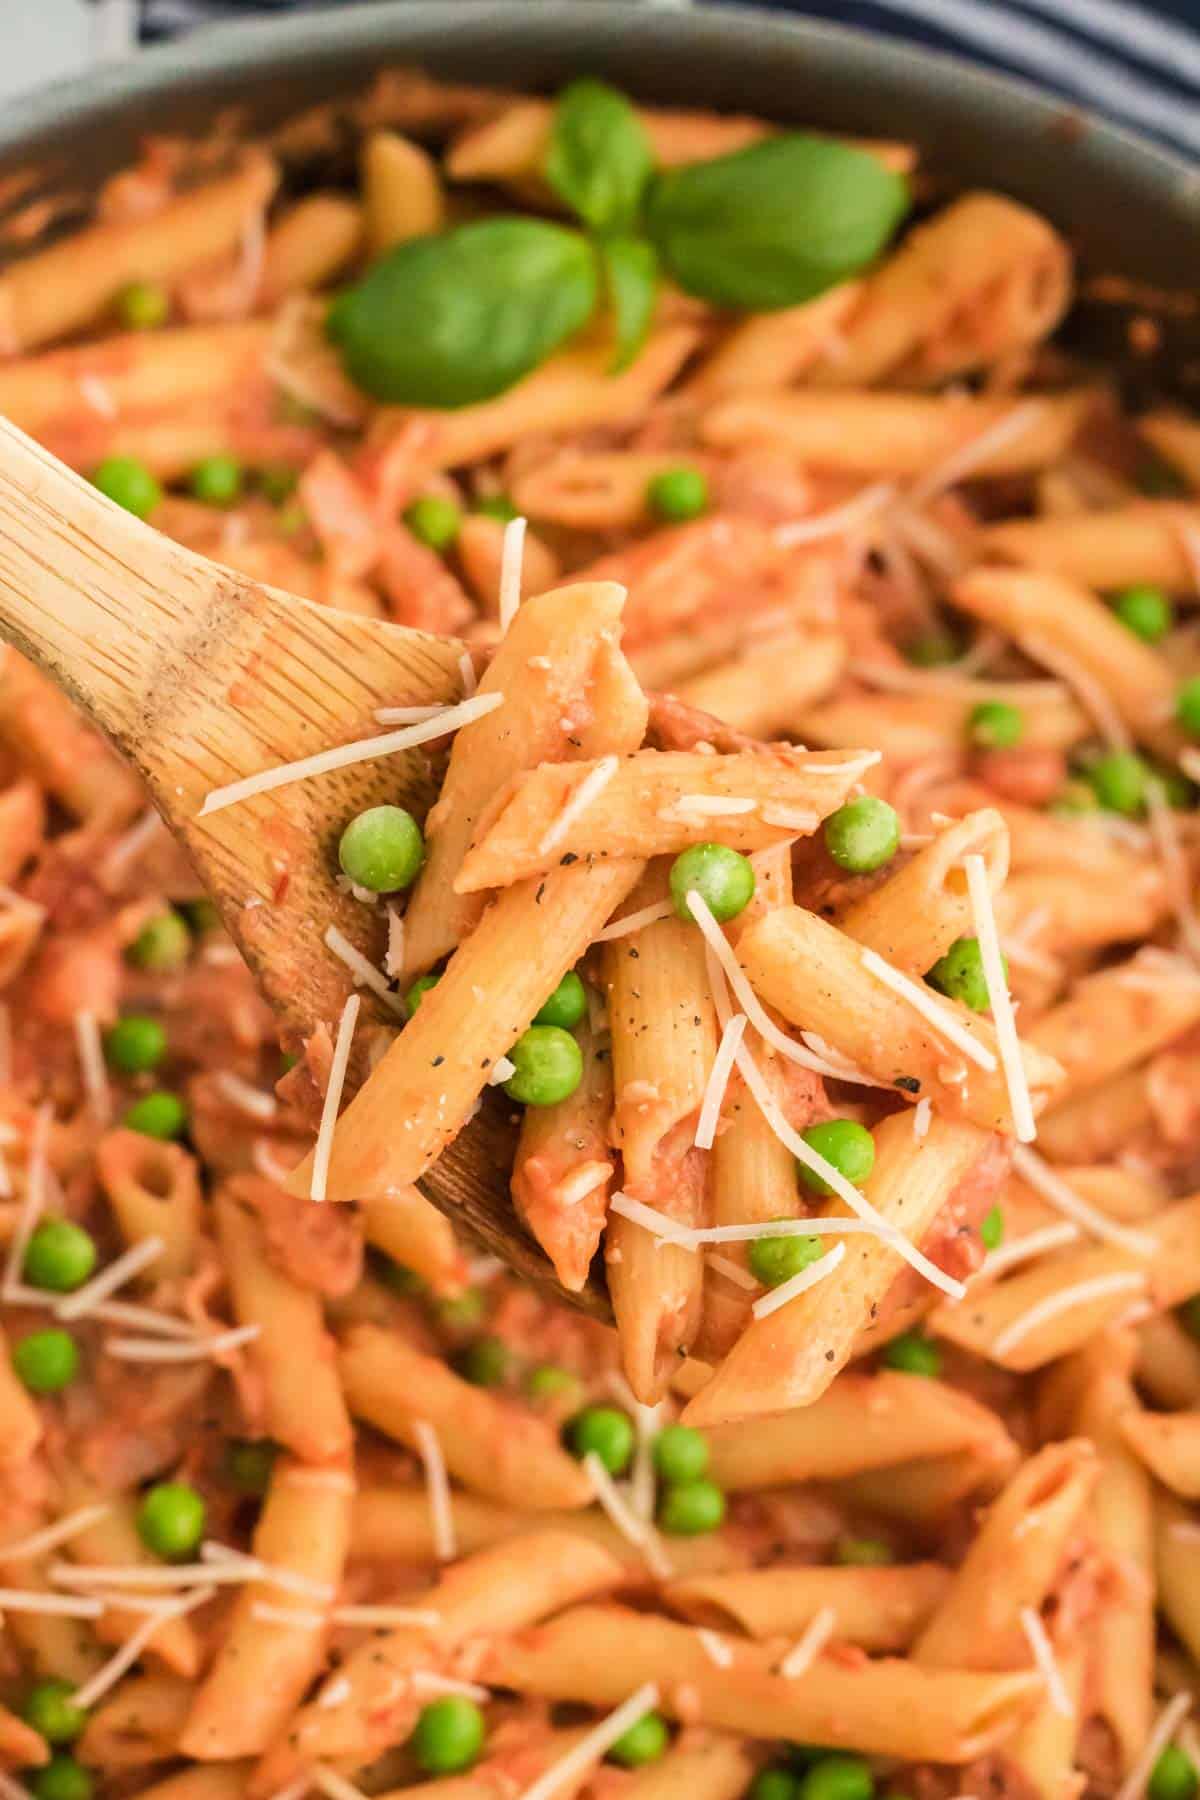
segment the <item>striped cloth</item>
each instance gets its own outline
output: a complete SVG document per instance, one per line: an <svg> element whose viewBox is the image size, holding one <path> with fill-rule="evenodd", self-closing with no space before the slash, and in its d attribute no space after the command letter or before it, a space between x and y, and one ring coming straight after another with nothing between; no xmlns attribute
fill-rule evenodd
<svg viewBox="0 0 1200 1800"><path fill-rule="evenodd" d="M854 26L916 45L951 51L1026 80L1133 127L1194 158L1200 157L1200 36L1200 0L1157 0L1153 6L1134 0L774 0L780 10ZM109 11L118 31L137 34L144 43L163 41L207 23L329 8L332 0L92 0L102 11ZM687 4L687 0L657 0L661 4ZM512 0L512 4L533 4L536 0Z"/></svg>

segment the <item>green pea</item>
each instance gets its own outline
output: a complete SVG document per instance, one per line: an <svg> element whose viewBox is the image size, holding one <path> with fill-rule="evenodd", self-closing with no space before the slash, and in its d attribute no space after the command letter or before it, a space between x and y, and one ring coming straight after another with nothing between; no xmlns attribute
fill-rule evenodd
<svg viewBox="0 0 1200 1800"><path fill-rule="evenodd" d="M900 823L897 813L888 803L872 795L863 795L845 803L825 820L823 838L829 854L838 866L851 873L869 873L886 864L895 854L900 842Z"/></svg>
<svg viewBox="0 0 1200 1800"><path fill-rule="evenodd" d="M417 540L440 553L449 549L459 534L462 522L461 509L453 500L435 495L417 497L405 510L404 521Z"/></svg>
<svg viewBox="0 0 1200 1800"><path fill-rule="evenodd" d="M707 509L709 502L709 488L706 476L697 468L682 466L660 472L649 481L646 491L646 503L654 516L666 522L685 522L700 517Z"/></svg>
<svg viewBox="0 0 1200 1800"><path fill-rule="evenodd" d="M1095 791L1087 781L1073 778L1066 781L1056 797L1050 802L1048 810L1056 816L1071 816L1096 812L1100 807Z"/></svg>
<svg viewBox="0 0 1200 1800"><path fill-rule="evenodd" d="M1114 597L1112 604L1115 615L1134 635L1149 644L1157 644L1168 635L1174 624L1174 613L1171 601L1161 587L1149 584L1138 584L1125 589Z"/></svg>
<svg viewBox="0 0 1200 1800"><path fill-rule="evenodd" d="M1177 691L1176 700L1176 718L1187 733L1193 737L1200 738L1200 676L1193 676L1183 683Z"/></svg>
<svg viewBox="0 0 1200 1800"><path fill-rule="evenodd" d="M979 1222L979 1240L985 1250L998 1250L1004 1241L1004 1208L1000 1206L992 1206Z"/></svg>
<svg viewBox="0 0 1200 1800"><path fill-rule="evenodd" d="M87 1712L73 1704L75 1685L65 1680L49 1679L40 1682L31 1689L21 1710L21 1717L51 1745L72 1743L83 1731L87 1718Z"/></svg>
<svg viewBox="0 0 1200 1800"><path fill-rule="evenodd" d="M419 873L424 857L424 841L418 823L406 809L390 805L382 805L363 811L347 825L339 842L338 855L341 868L350 881L373 892L393 892L408 887Z"/></svg>
<svg viewBox="0 0 1200 1800"><path fill-rule="evenodd" d="M751 1242L748 1252L749 1268L759 1282L769 1288L780 1286L819 1258L823 1249L818 1237L810 1235L785 1234L781 1235L765 1235Z"/></svg>
<svg viewBox="0 0 1200 1800"><path fill-rule="evenodd" d="M981 949L977 937L969 936L958 939L927 973L926 980L945 995L964 1004L973 1011L984 1012L990 1008L991 1000L984 972ZM1008 971L1007 958L1002 955L1002 963L1007 981Z"/></svg>
<svg viewBox="0 0 1200 1800"><path fill-rule="evenodd" d="M798 1800L799 1781L796 1775L785 1766L773 1765L759 1771L754 1778L748 1791L747 1800Z"/></svg>
<svg viewBox="0 0 1200 1800"><path fill-rule="evenodd" d="M800 1800L873 1800L875 1789L874 1778L867 1762L862 1757L838 1754L823 1757L810 1768L800 1782Z"/></svg>
<svg viewBox="0 0 1200 1800"><path fill-rule="evenodd" d="M706 1438L699 1430L678 1424L665 1426L658 1434L653 1445L654 1466L660 1478L666 1483L683 1484L699 1481L708 1472L709 1450Z"/></svg>
<svg viewBox="0 0 1200 1800"><path fill-rule="evenodd" d="M206 1523L206 1507L202 1496L190 1485L180 1482L165 1482L154 1485L144 1496L138 1509L136 1521L138 1533L144 1545L157 1556L169 1561L184 1560L197 1549L203 1537Z"/></svg>
<svg viewBox="0 0 1200 1800"><path fill-rule="evenodd" d="M983 749L997 749L1014 747L1020 742L1024 729L1023 715L1017 707L1005 702L992 701L979 703L971 711L968 722L968 735L972 744Z"/></svg>
<svg viewBox="0 0 1200 1800"><path fill-rule="evenodd" d="M1190 1335L1200 1341L1200 1293L1186 1301L1178 1310L1178 1317Z"/></svg>
<svg viewBox="0 0 1200 1800"><path fill-rule="evenodd" d="M463 1378L474 1385L489 1388L501 1385L506 1377L510 1359L507 1347L496 1337L481 1337L463 1348L454 1359L455 1368Z"/></svg>
<svg viewBox="0 0 1200 1800"><path fill-rule="evenodd" d="M1196 790L1193 785L1179 769L1170 765L1155 764L1150 767L1150 780L1157 785L1162 799L1172 810L1189 810L1194 803Z"/></svg>
<svg viewBox="0 0 1200 1800"><path fill-rule="evenodd" d="M217 454L204 459L193 468L189 482L192 494L199 501L212 506L224 508L234 505L242 495L244 483L244 470L237 458L227 454Z"/></svg>
<svg viewBox="0 0 1200 1800"><path fill-rule="evenodd" d="M467 1331L477 1328L483 1320L486 1310L485 1298L480 1289L465 1289L461 1294L442 1298L437 1303L436 1312L439 1322L446 1328L453 1331Z"/></svg>
<svg viewBox="0 0 1200 1800"><path fill-rule="evenodd" d="M224 1460L224 1471L230 1483L244 1493L258 1497L266 1495L278 1453L278 1445L269 1439L253 1440L234 1440L227 1445Z"/></svg>
<svg viewBox="0 0 1200 1800"><path fill-rule="evenodd" d="M197 935L203 935L220 927L222 922L219 910L213 901L206 896L180 903L180 909L191 929Z"/></svg>
<svg viewBox="0 0 1200 1800"><path fill-rule="evenodd" d="M265 465L258 470L258 484L265 498L274 505L281 506L294 494L299 478L299 471L290 464L278 462Z"/></svg>
<svg viewBox="0 0 1200 1800"><path fill-rule="evenodd" d="M901 1334L892 1340L884 1350L882 1359L886 1366L895 1370L924 1377L935 1378L940 1374L942 1365L941 1352L933 1342L919 1332L914 1331Z"/></svg>
<svg viewBox="0 0 1200 1800"><path fill-rule="evenodd" d="M136 1101L126 1112L122 1122L126 1128L162 1141L172 1140L182 1135L187 1125L187 1111L184 1101L177 1095L167 1090L155 1090Z"/></svg>
<svg viewBox="0 0 1200 1800"><path fill-rule="evenodd" d="M726 1508L725 1495L711 1480L701 1479L666 1487L660 1498L657 1511L658 1524L663 1532L675 1536L693 1536L707 1534L718 1529L724 1520Z"/></svg>
<svg viewBox="0 0 1200 1800"><path fill-rule="evenodd" d="M135 457L115 456L106 459L95 469L92 479L95 487L112 501L137 517L145 519L159 503L162 497L160 484L148 468Z"/></svg>
<svg viewBox="0 0 1200 1800"><path fill-rule="evenodd" d="M37 1226L26 1249L23 1268L25 1282L39 1289L65 1293L77 1289L89 1278L95 1267L97 1256L94 1240L85 1229L71 1221L59 1218L46 1218Z"/></svg>
<svg viewBox="0 0 1200 1800"><path fill-rule="evenodd" d="M628 1768L635 1768L657 1760L663 1755L669 1745L669 1730L663 1717L657 1711L649 1711L628 1728L607 1751L608 1759Z"/></svg>
<svg viewBox="0 0 1200 1800"><path fill-rule="evenodd" d="M170 314L170 301L166 290L158 284L147 282L132 282L122 289L116 301L116 310L120 323L130 330L151 330L163 326Z"/></svg>
<svg viewBox="0 0 1200 1800"><path fill-rule="evenodd" d="M405 1002L410 1019L415 1012L425 994L441 980L441 972L430 972L419 977L411 984L405 996Z"/></svg>
<svg viewBox="0 0 1200 1800"><path fill-rule="evenodd" d="M520 515L510 498L503 493L479 499L475 504L475 512L507 524Z"/></svg>
<svg viewBox="0 0 1200 1800"><path fill-rule="evenodd" d="M528 1372L523 1383L525 1394L533 1401L554 1401L565 1400L578 1394L581 1384L579 1377L572 1372L551 1364L537 1366Z"/></svg>
<svg viewBox="0 0 1200 1800"><path fill-rule="evenodd" d="M79 1353L75 1341L65 1330L47 1329L29 1335L19 1342L12 1353L12 1362L18 1376L29 1391L38 1394L58 1393L69 1385L79 1370Z"/></svg>
<svg viewBox="0 0 1200 1800"><path fill-rule="evenodd" d="M91 1773L69 1754L59 1753L52 1756L50 1762L33 1773L30 1784L35 1800L92 1800L94 1782Z"/></svg>
<svg viewBox="0 0 1200 1800"><path fill-rule="evenodd" d="M191 949L191 935L185 921L179 913L172 910L148 921L142 928L126 952L129 961L136 966L152 972L170 972L178 969L186 963Z"/></svg>
<svg viewBox="0 0 1200 1800"><path fill-rule="evenodd" d="M962 652L960 644L952 634L943 630L931 630L910 641L905 650L906 659L916 667L931 668L944 666L958 660Z"/></svg>
<svg viewBox="0 0 1200 1800"><path fill-rule="evenodd" d="M578 1025L587 1013L587 995L582 979L573 969L565 974L555 989L535 1015L533 1024L555 1026L568 1030Z"/></svg>
<svg viewBox="0 0 1200 1800"><path fill-rule="evenodd" d="M449 1695L425 1705L419 1715L410 1742L414 1759L424 1774L439 1776L466 1771L474 1765L484 1745L486 1729L483 1713L475 1702L465 1696Z"/></svg>
<svg viewBox="0 0 1200 1800"><path fill-rule="evenodd" d="M113 1069L125 1074L145 1073L158 1067L166 1057L168 1049L167 1033L161 1021L149 1015L129 1014L118 1020L104 1035L105 1058Z"/></svg>
<svg viewBox="0 0 1200 1800"><path fill-rule="evenodd" d="M725 922L739 915L753 897L756 883L754 870L748 858L736 851L716 843L703 843L689 848L676 857L670 870L669 885L674 910L680 919L691 923L693 916L687 902L688 893L694 891L698 893L718 921Z"/></svg>
<svg viewBox="0 0 1200 1800"><path fill-rule="evenodd" d="M376 1253L372 1258L372 1267L379 1280L393 1293L406 1298L421 1295L426 1291L426 1281L413 1270L380 1253Z"/></svg>
<svg viewBox="0 0 1200 1800"><path fill-rule="evenodd" d="M635 1437L633 1425L626 1414L615 1408L603 1406L592 1406L584 1409L567 1422L564 1434L568 1448L581 1461L589 1454L595 1454L609 1474L615 1477L621 1475L628 1465L633 1453Z"/></svg>
<svg viewBox="0 0 1200 1800"><path fill-rule="evenodd" d="M277 528L284 536L292 537L305 530L308 524L308 515L300 500L291 500L280 507L276 517Z"/></svg>
<svg viewBox="0 0 1200 1800"><path fill-rule="evenodd" d="M533 1025L517 1040L508 1053L516 1072L503 1084L505 1093L512 1099L528 1106L550 1106L568 1098L578 1086L583 1074L583 1058L578 1042L566 1031L556 1026Z"/></svg>
<svg viewBox="0 0 1200 1800"><path fill-rule="evenodd" d="M1102 808L1126 816L1137 816L1145 805L1148 770L1143 760L1132 751L1111 751L1096 759L1087 770L1087 778ZM1197 690L1197 721L1200 728L1200 688Z"/></svg>
<svg viewBox="0 0 1200 1800"><path fill-rule="evenodd" d="M844 1536L838 1540L835 1551L836 1561L843 1566L883 1566L891 1564L895 1559L892 1549L884 1540L867 1537Z"/></svg>
<svg viewBox="0 0 1200 1800"><path fill-rule="evenodd" d="M1178 1746L1167 1745L1155 1761L1146 1786L1149 1800L1194 1800L1200 1782L1195 1765L1189 1756Z"/></svg>
<svg viewBox="0 0 1200 1800"><path fill-rule="evenodd" d="M801 1135L806 1144L835 1168L853 1185L858 1186L870 1176L875 1163L875 1146L872 1134L858 1122L845 1118L839 1118L808 1127ZM798 1163L800 1179L812 1190L823 1196L832 1192L824 1177L803 1163Z"/></svg>

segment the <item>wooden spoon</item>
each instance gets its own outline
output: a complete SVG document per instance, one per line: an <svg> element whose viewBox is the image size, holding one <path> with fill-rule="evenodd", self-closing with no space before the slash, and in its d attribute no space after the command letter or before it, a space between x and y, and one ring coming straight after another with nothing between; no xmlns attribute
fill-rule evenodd
<svg viewBox="0 0 1200 1800"><path fill-rule="evenodd" d="M198 817L208 792L243 777L379 732L375 708L450 703L463 697L462 644L327 607L258 584L171 541L116 506L10 423L0 417L0 632L63 688L141 777L156 808L187 852L268 1001L293 1041L324 1025L332 1032L352 984L348 969L324 944L331 923L377 967L383 960L385 932L382 910L361 905L337 885L336 843L346 822L365 807L400 802L422 818L436 792L437 744L334 770ZM496 1095L420 1185L430 1200L518 1271L592 1312L607 1312L601 1284L578 1296L562 1291L545 1256L516 1220L507 1185L515 1143L509 1108ZM364 991L379 1030L393 1017ZM363 1031L355 1040L364 1055L371 1033Z"/></svg>

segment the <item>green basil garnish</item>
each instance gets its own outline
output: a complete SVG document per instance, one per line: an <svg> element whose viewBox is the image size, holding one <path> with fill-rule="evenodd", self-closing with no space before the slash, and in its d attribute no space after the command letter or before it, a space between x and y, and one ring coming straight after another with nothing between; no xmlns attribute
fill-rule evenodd
<svg viewBox="0 0 1200 1800"><path fill-rule="evenodd" d="M644 129L630 101L615 89L595 79L580 79L567 87L558 98L544 168L545 178L558 196L596 233L627 233L636 221L653 168L651 148Z"/></svg>
<svg viewBox="0 0 1200 1800"><path fill-rule="evenodd" d="M379 401L449 409L489 399L513 386L584 325L595 309L598 291L596 256L586 239L565 227L529 218L501 217L467 225L443 235L412 240L397 247L333 305L326 325L352 381Z"/></svg>
<svg viewBox="0 0 1200 1800"><path fill-rule="evenodd" d="M599 246L607 301L612 318L617 351L611 372L619 373L630 365L644 344L652 321L657 297L657 257L653 246L644 240L631 237L604 239Z"/></svg>
<svg viewBox="0 0 1200 1800"><path fill-rule="evenodd" d="M825 138L791 134L762 142L727 156L662 173L650 188L646 226L664 263L687 292L723 307L767 311L806 302L860 270L879 255L909 206L908 184L865 151Z"/></svg>

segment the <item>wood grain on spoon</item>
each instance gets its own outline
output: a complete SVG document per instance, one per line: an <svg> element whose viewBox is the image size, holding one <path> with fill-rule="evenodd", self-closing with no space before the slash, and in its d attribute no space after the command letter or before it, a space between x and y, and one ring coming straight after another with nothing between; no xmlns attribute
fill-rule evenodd
<svg viewBox="0 0 1200 1800"><path fill-rule="evenodd" d="M186 850L286 1033L297 1038L334 1026L351 987L349 971L323 942L331 923L377 967L382 961L385 929L381 910L361 905L337 885L336 843L346 822L366 806L401 803L422 818L433 798L436 744L341 768L264 793L202 818L203 803L214 788L377 733L376 708L450 703L462 698L461 644L310 603L251 581L168 540L103 497L7 421L0 419L0 633L62 686L142 778L156 807ZM548 1262L515 1220L507 1187L514 1139L507 1107L487 1107L421 1183L428 1197L521 1272L556 1287ZM604 1304L595 1292L566 1297L595 1311Z"/></svg>

